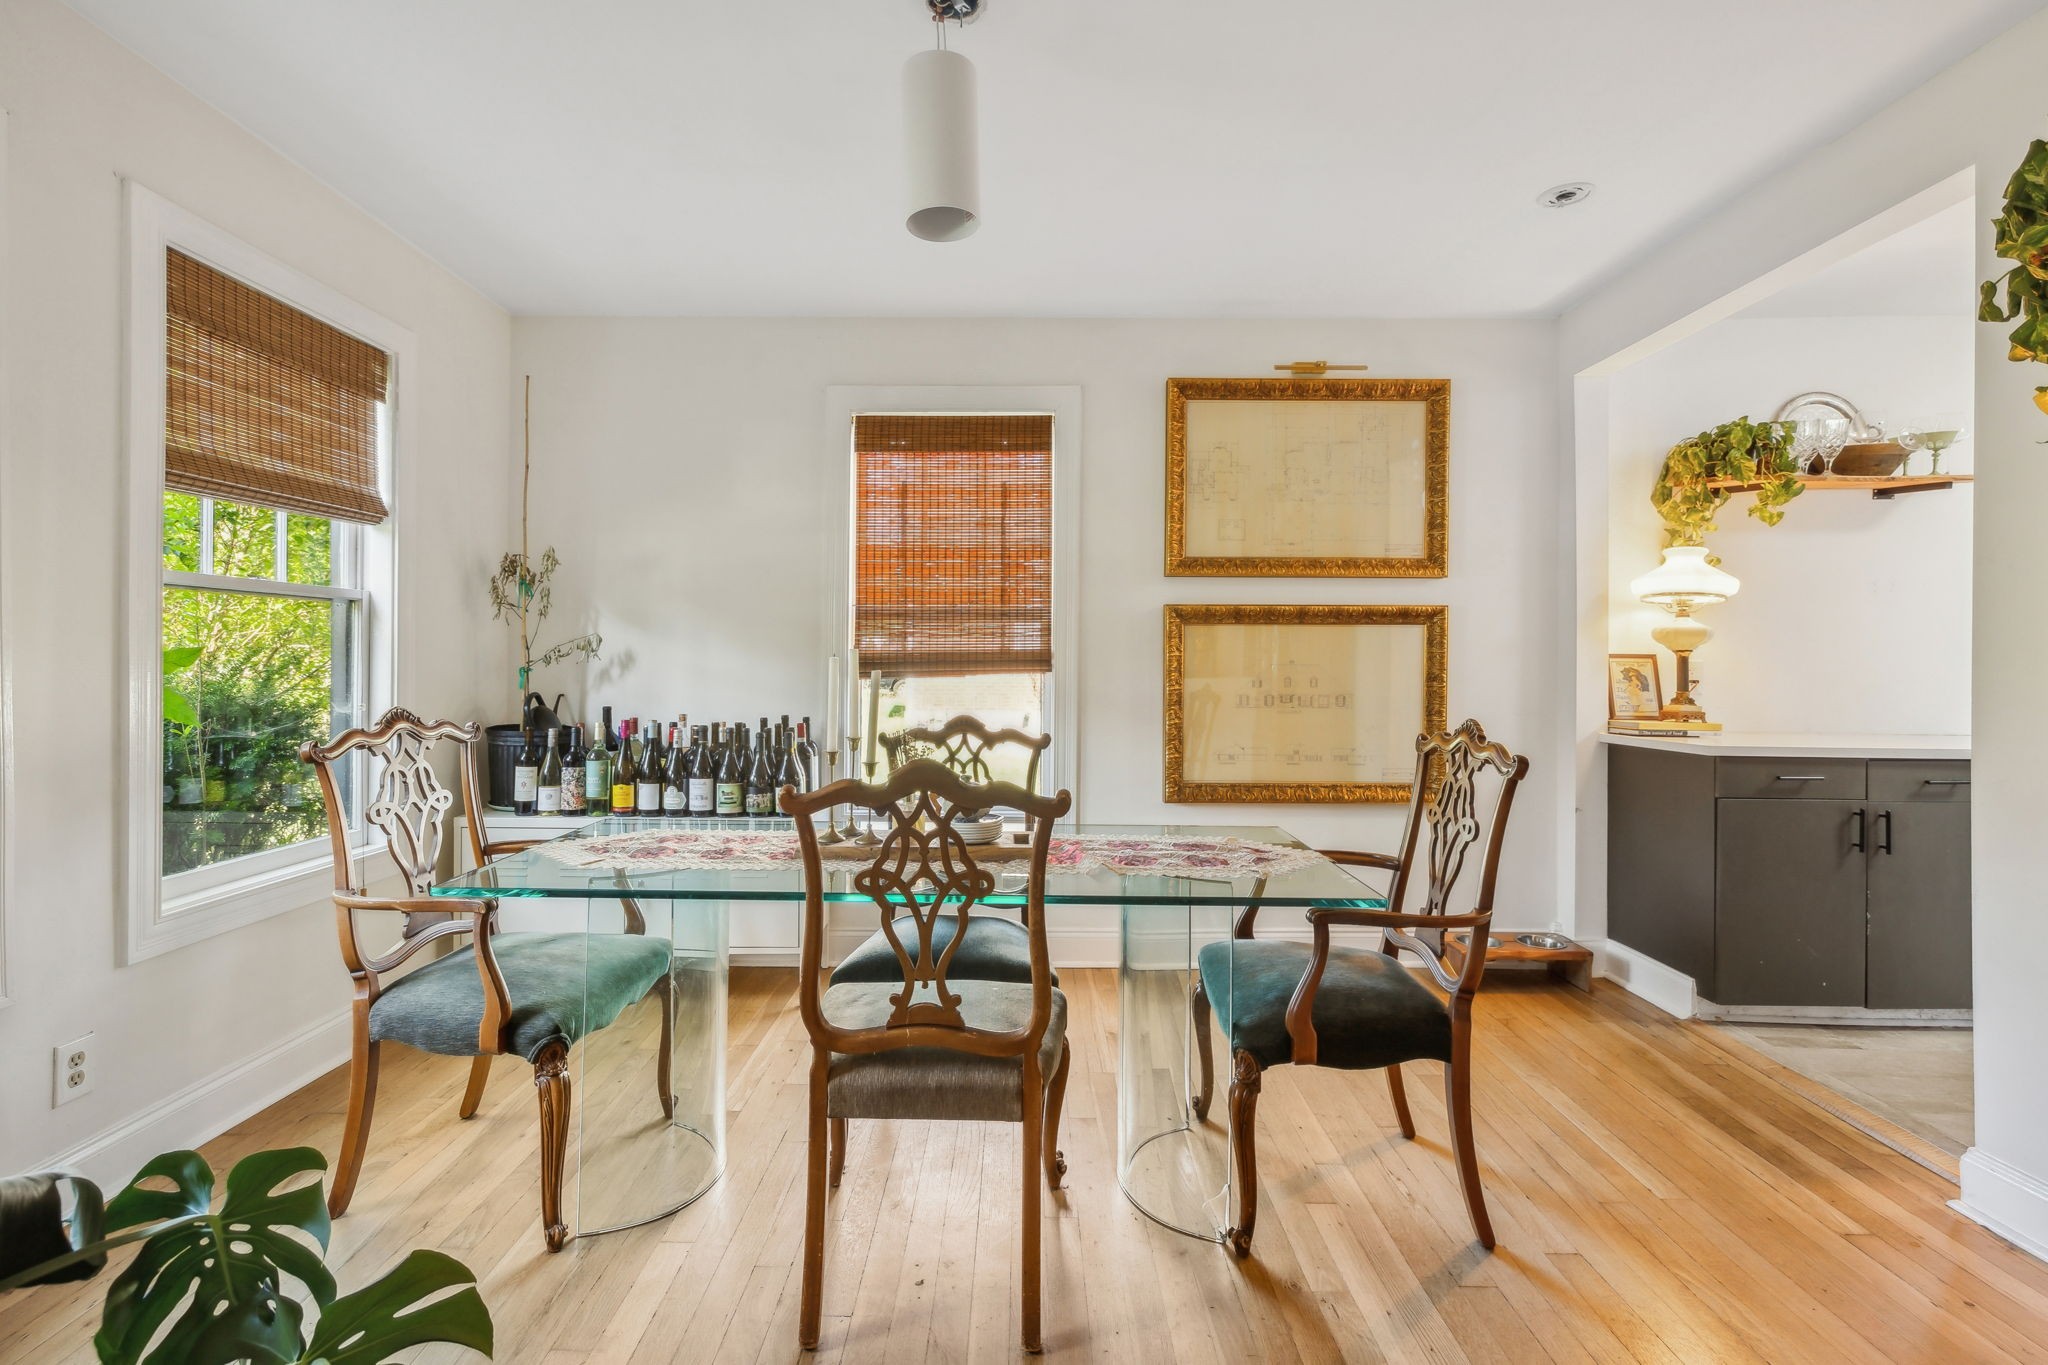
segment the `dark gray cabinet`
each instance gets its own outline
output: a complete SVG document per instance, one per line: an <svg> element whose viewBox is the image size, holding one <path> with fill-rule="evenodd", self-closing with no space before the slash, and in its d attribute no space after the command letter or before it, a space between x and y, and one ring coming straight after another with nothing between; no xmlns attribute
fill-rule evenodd
<svg viewBox="0 0 2048 1365"><path fill-rule="evenodd" d="M1616 745L1609 749L1609 937L1693 977L1700 997L1725 1006L1813 1006L1900 1009L1968 1008L1970 1001L1968 763L1930 760L1741 757Z"/></svg>

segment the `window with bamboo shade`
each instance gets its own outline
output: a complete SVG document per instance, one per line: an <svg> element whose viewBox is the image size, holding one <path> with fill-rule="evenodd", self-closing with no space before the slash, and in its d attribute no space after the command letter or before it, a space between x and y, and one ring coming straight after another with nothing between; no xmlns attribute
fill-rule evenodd
<svg viewBox="0 0 2048 1365"><path fill-rule="evenodd" d="M888 413L855 416L855 640L863 670L891 677L1040 673L1052 668L1052 415Z"/></svg>
<svg viewBox="0 0 2048 1365"><path fill-rule="evenodd" d="M378 482L378 410L386 396L390 365L387 353L172 248L167 262L165 485L171 490L340 520L376 524L389 515Z"/></svg>

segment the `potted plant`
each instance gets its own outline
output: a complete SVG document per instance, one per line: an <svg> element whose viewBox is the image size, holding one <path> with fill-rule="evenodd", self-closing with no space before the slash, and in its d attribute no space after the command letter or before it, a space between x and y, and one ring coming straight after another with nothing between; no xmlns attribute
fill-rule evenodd
<svg viewBox="0 0 2048 1365"><path fill-rule="evenodd" d="M416 1249L381 1279L343 1296L324 1262L330 1227L320 1179L293 1186L294 1178L327 1169L318 1150L302 1147L255 1153L233 1166L221 1208L213 1209L214 1173L198 1152L176 1151L155 1158L109 1202L90 1180L56 1172L0 1178L0 1291L91 1278L104 1268L109 1251L135 1242L142 1246L111 1284L93 1346L104 1365L142 1362L376 1365L420 1343L451 1343L490 1355L494 1346L491 1318L465 1265L439 1252ZM309 1337L304 1297L318 1310ZM287 1279L300 1287L298 1296L285 1292Z"/></svg>
<svg viewBox="0 0 2048 1365"><path fill-rule="evenodd" d="M2036 139L2007 183L2005 208L1995 222L1995 255L2017 263L1998 279L1981 283L1979 321L1991 322L2020 321L2009 335L2011 361L2048 363L2048 141ZM2048 384L2034 388L2034 403L2048 413Z"/></svg>
<svg viewBox="0 0 2048 1365"><path fill-rule="evenodd" d="M1748 512L1768 526L1782 521L1784 506L1802 491L1797 460L1793 456L1790 422L1752 422L1746 415L1685 440L1672 447L1662 463L1651 492L1651 502L1663 520L1666 546L1699 546L1716 527L1715 516L1737 489L1714 485L1718 479L1756 485L1755 500Z"/></svg>

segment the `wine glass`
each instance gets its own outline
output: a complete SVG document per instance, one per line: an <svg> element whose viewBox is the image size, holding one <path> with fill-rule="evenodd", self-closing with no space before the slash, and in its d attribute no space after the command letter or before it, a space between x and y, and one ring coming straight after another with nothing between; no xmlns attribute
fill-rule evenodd
<svg viewBox="0 0 2048 1365"><path fill-rule="evenodd" d="M1817 460L1823 476L1831 476L1833 465L1847 443L1850 424L1845 417L1802 418L1793 423L1792 453L1796 467L1801 472L1807 472Z"/></svg>
<svg viewBox="0 0 2048 1365"><path fill-rule="evenodd" d="M1921 415L1909 421L1899 440L1909 451L1924 450L1929 452L1931 459L1929 476L1939 476L1942 454L1967 438L1967 418L1961 413L1949 411Z"/></svg>

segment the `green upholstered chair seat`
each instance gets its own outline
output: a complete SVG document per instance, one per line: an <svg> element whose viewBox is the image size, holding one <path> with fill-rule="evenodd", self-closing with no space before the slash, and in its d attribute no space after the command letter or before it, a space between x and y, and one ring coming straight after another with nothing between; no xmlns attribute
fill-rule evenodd
<svg viewBox="0 0 2048 1365"><path fill-rule="evenodd" d="M832 1054L827 1073L827 1112L830 1117L870 1119L938 1119L993 1122L1022 1120L1021 1057L985 1057L942 1047L912 1047L874 1054ZM1005 1031L1023 1028L1030 1019L1032 988L1027 984L949 979L949 987L961 996L961 1015L972 1027ZM827 1022L846 1029L883 1026L894 1009L888 998L904 989L900 973L894 982L847 982L829 986L819 1004ZM1042 1080L1050 1082L1064 1043L1067 1009L1063 992L1053 990L1051 1014L1038 1052Z"/></svg>
<svg viewBox="0 0 2048 1365"><path fill-rule="evenodd" d="M1380 952L1332 946L1311 1014L1317 1035L1319 1066L1367 1070L1413 1060L1450 1060L1451 1034L1448 1008L1436 994L1393 959ZM1312 958L1310 944L1240 939L1203 946L1198 961L1205 992L1231 1049L1247 1051L1263 1068L1288 1063L1293 1053L1285 1018L1287 1007Z"/></svg>
<svg viewBox="0 0 2048 1365"><path fill-rule="evenodd" d="M492 937L493 952L507 987L512 1006L506 1049L531 1061L550 1042L573 1043L610 1024L669 971L671 952L667 938L609 934L500 933ZM371 1039L398 1042L429 1052L457 1056L475 1056L484 998L473 949L467 945L387 984L369 1009Z"/></svg>
<svg viewBox="0 0 2048 1365"><path fill-rule="evenodd" d="M994 915L972 915L963 939L948 968L948 982L997 981L1027 984L1031 981L1029 931L1016 921ZM833 985L849 982L886 982L899 987L904 975L901 964L883 932L877 930L834 969L829 979ZM958 920L950 913L933 924L933 952L942 954L953 937ZM894 929L915 961L919 955L914 918L906 914L895 919ZM1051 980L1056 987L1059 980L1055 972Z"/></svg>

